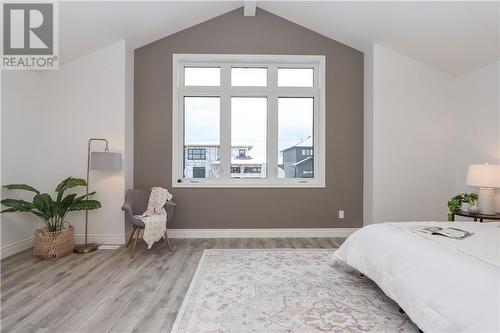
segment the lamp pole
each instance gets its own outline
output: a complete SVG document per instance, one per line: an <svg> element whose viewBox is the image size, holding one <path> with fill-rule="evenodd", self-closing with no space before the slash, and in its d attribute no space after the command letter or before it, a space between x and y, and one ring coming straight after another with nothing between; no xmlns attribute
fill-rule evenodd
<svg viewBox="0 0 500 333"><path fill-rule="evenodd" d="M95 141L101 141L105 142L105 152L109 151L109 144L107 139L99 138L90 138L88 142L87 157L87 162L86 185L86 194L85 198L88 200L89 188L90 165L91 159L91 143ZM84 254L96 251L98 247L96 244L87 244L88 231L87 233L88 227L88 210L85 210L85 241L83 245L79 245L75 246L74 252L81 254Z"/></svg>

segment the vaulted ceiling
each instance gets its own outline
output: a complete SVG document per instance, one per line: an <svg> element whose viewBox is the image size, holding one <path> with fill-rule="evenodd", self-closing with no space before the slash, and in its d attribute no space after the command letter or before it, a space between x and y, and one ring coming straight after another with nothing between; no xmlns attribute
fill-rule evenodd
<svg viewBox="0 0 500 333"><path fill-rule="evenodd" d="M396 2L258 1L258 7L365 52L375 42L423 62L452 75L460 75L500 59L500 2ZM60 28L60 54L63 62L76 58L124 38L132 48L136 48L242 6L243 1L180 1L152 2L142 1L138 2L61 2L59 6Z"/></svg>

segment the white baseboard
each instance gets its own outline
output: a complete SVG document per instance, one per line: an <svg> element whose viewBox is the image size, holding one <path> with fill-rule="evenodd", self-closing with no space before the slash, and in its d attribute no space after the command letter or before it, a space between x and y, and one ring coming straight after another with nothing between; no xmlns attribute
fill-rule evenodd
<svg viewBox="0 0 500 333"><path fill-rule="evenodd" d="M29 239L22 240L18 242L11 244L1 248L0 251L0 258L3 259L23 251L33 247L33 239L31 238L27 238Z"/></svg>
<svg viewBox="0 0 500 333"><path fill-rule="evenodd" d="M276 238L299 237L347 237L360 228L261 228L259 229L168 229L168 231L170 238Z"/></svg>
<svg viewBox="0 0 500 333"><path fill-rule="evenodd" d="M88 242L92 242L97 244L110 245L121 245L125 244L125 235L104 235L88 234L87 239L88 237ZM75 244L80 244L84 243L85 238L85 234L76 234L75 237Z"/></svg>
<svg viewBox="0 0 500 333"><path fill-rule="evenodd" d="M115 250L119 248L120 248L121 245L119 244L112 245L102 244L104 245L99 245L99 250Z"/></svg>
<svg viewBox="0 0 500 333"><path fill-rule="evenodd" d="M33 238L29 238L4 247L0 248L0 259L3 259L28 249L33 247ZM94 235L88 234L88 242L94 242L101 245L121 245L125 244L125 235ZM75 244L79 244L84 243L84 234L79 235L75 235ZM103 249L108 247L104 246Z"/></svg>
<svg viewBox="0 0 500 333"><path fill-rule="evenodd" d="M168 229L170 238L276 238L299 237L347 237L360 228L261 228L259 229ZM31 237L0 249L0 258L3 259L30 248L34 245ZM125 244L125 235L104 235L88 234L88 242L93 242L104 245L120 245ZM75 237L75 244L80 244L84 242L84 234L77 234Z"/></svg>

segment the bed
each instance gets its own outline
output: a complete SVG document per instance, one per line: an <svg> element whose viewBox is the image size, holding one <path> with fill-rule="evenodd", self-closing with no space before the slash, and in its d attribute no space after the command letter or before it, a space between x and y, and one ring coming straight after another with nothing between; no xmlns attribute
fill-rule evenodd
<svg viewBox="0 0 500 333"><path fill-rule="evenodd" d="M403 309L418 327L426 333L435 332L500 332L500 223L454 222L405 222L403 223L385 223L366 226L351 235L335 253L336 257L357 270L372 280ZM414 231L415 226L429 226L452 227L470 231L474 235L461 240L426 234Z"/></svg>

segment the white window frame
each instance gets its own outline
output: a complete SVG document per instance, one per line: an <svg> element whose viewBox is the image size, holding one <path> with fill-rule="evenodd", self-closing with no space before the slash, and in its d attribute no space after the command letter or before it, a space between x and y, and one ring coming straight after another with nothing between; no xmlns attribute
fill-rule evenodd
<svg viewBox="0 0 500 333"><path fill-rule="evenodd" d="M173 112L172 125L172 186L178 188L186 187L191 188L325 188L325 171L326 165L325 150L325 56L315 55L263 55L199 54L173 54L172 108ZM220 97L220 153L222 173L220 178L212 178L198 179L184 178L184 116L183 103L184 97L195 97L200 96L206 97L213 96ZM267 111L267 178L231 178L231 97L267 97L268 104ZM278 97L310 97L314 98L313 124L314 178L278 178ZM268 67L268 83L266 87L231 86L230 67ZM183 81L183 67L221 67L221 85L216 87L212 86L184 86ZM277 68L314 68L314 87L278 87Z"/></svg>

